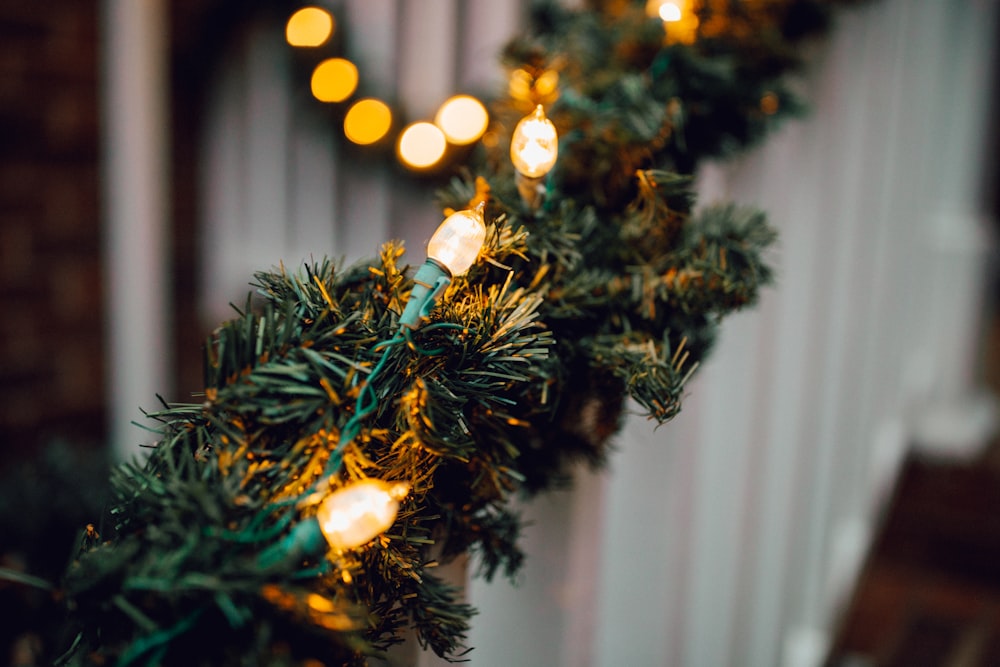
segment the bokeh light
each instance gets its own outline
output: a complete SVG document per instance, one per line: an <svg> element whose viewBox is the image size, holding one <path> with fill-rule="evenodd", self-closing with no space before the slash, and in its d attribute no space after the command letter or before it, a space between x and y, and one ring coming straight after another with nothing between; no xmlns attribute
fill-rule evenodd
<svg viewBox="0 0 1000 667"><path fill-rule="evenodd" d="M777 94L769 91L763 95L760 101L760 109L764 114L771 115L777 113L780 107L780 100Z"/></svg>
<svg viewBox="0 0 1000 667"><path fill-rule="evenodd" d="M672 2L663 2L658 9L658 14L659 18L666 22L673 22L680 21L682 17L682 13L680 7L676 4Z"/></svg>
<svg viewBox="0 0 1000 667"><path fill-rule="evenodd" d="M444 102L436 114L435 123L442 131L449 142L456 145L465 145L470 144L478 140L486 130L489 119L488 113L484 105L476 98L466 95L457 95Z"/></svg>
<svg viewBox="0 0 1000 667"><path fill-rule="evenodd" d="M648 0L646 6L646 12L648 16L662 20L665 31L665 43L670 44L690 44L697 40L700 20L691 0Z"/></svg>
<svg viewBox="0 0 1000 667"><path fill-rule="evenodd" d="M340 102L345 100L355 91L358 81L358 71L356 66L349 61L341 58L330 58L322 62L314 69L311 80L311 87L313 95L319 100L325 102Z"/></svg>
<svg viewBox="0 0 1000 667"><path fill-rule="evenodd" d="M444 133L434 124L427 122L416 122L406 127L400 136L398 144L398 154L402 163L409 167L417 169L424 169L434 166L443 157L447 143Z"/></svg>
<svg viewBox="0 0 1000 667"><path fill-rule="evenodd" d="M335 23L332 15L324 9L317 7L304 7L291 15L286 24L286 40L291 46L300 47L313 47L320 46L328 40L333 32Z"/></svg>
<svg viewBox="0 0 1000 667"><path fill-rule="evenodd" d="M347 138L354 143L361 145L369 145L382 139L390 130L392 123L392 113L388 105L381 101L373 98L367 98L357 101L348 111L344 120L344 131Z"/></svg>
<svg viewBox="0 0 1000 667"><path fill-rule="evenodd" d="M532 77L530 73L523 69L516 69L511 74L509 82L509 94L515 99L525 101L531 99Z"/></svg>
<svg viewBox="0 0 1000 667"><path fill-rule="evenodd" d="M489 131L484 134L482 138L482 142L485 147L490 149L494 148L498 146L500 141L500 137L498 133L494 131Z"/></svg>
<svg viewBox="0 0 1000 667"><path fill-rule="evenodd" d="M559 75L557 71L552 69L544 71L535 81L534 88L536 93L540 98L544 99L548 98L557 92L557 88L559 81Z"/></svg>

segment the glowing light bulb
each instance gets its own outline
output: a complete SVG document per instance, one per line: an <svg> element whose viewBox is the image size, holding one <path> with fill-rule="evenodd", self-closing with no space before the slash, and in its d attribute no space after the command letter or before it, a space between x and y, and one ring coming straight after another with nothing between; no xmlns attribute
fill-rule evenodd
<svg viewBox="0 0 1000 667"><path fill-rule="evenodd" d="M444 133L449 142L456 145L465 145L470 144L478 140L486 130L489 118L487 111L483 104L475 98L467 95L457 95L444 102L436 114L435 123Z"/></svg>
<svg viewBox="0 0 1000 667"><path fill-rule="evenodd" d="M549 172L558 158L558 136L554 125L545 115L542 105L538 105L532 114L522 119L515 128L511 142L510 153L512 162L519 173L529 178L539 178Z"/></svg>
<svg viewBox="0 0 1000 667"><path fill-rule="evenodd" d="M397 151L399 158L406 166L417 169L427 169L438 163L444 154L447 144L444 133L434 124L427 122L416 122L406 127L400 136Z"/></svg>
<svg viewBox="0 0 1000 667"><path fill-rule="evenodd" d="M381 140L389 131L392 125L392 113L389 107L382 101L372 98L367 98L358 101L351 106L344 118L344 131L347 138L355 144L368 145Z"/></svg>
<svg viewBox="0 0 1000 667"><path fill-rule="evenodd" d="M409 491L409 485L405 483L389 483L375 479L366 479L334 491L319 504L316 516L321 531L332 549L340 551L364 545L392 526L398 513L399 503Z"/></svg>
<svg viewBox="0 0 1000 667"><path fill-rule="evenodd" d="M435 232L428 243L427 257L438 261L448 269L453 277L464 275L475 261L485 240L486 230L481 212L477 209L458 211L447 217Z"/></svg>
<svg viewBox="0 0 1000 667"><path fill-rule="evenodd" d="M428 243L427 259L414 276L414 286L399 321L401 326L416 330L428 319L437 300L450 283L453 277L464 275L476 260L486 237L486 228L483 219L484 204L480 204L475 210L458 211L448 216L440 225Z"/></svg>
<svg viewBox="0 0 1000 667"><path fill-rule="evenodd" d="M333 33L335 23L331 14L322 8L316 7L304 7L291 15L286 24L286 40L289 45L296 47L313 47L320 46L326 42Z"/></svg>
<svg viewBox="0 0 1000 667"><path fill-rule="evenodd" d="M350 61L340 58L330 58L322 62L314 69L311 79L311 89L314 96L319 100L325 102L340 102L348 98L356 89L358 81L358 71L356 66Z"/></svg>

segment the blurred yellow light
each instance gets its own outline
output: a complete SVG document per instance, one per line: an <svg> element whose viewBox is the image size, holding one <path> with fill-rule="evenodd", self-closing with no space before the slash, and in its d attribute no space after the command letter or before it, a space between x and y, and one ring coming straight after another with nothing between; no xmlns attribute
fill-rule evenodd
<svg viewBox="0 0 1000 667"><path fill-rule="evenodd" d="M537 78L534 84L535 92L541 97L546 98L553 94L557 88L559 80L559 73L555 70L546 70L542 75Z"/></svg>
<svg viewBox="0 0 1000 667"><path fill-rule="evenodd" d="M695 9L693 0L648 0L646 4L646 12L648 16L661 19L666 33L666 40L668 44L678 43L691 44L697 39L697 33L700 21Z"/></svg>
<svg viewBox="0 0 1000 667"><path fill-rule="evenodd" d="M508 85L508 90L511 97L522 102L529 102L533 106L540 103L550 104L558 98L558 92L559 75L557 71L552 69L546 70L536 77L523 68L512 71Z"/></svg>
<svg viewBox="0 0 1000 667"><path fill-rule="evenodd" d="M532 77L525 69L517 69L511 73L509 84L509 93L514 99L523 100L529 100L531 93Z"/></svg>
<svg viewBox="0 0 1000 667"><path fill-rule="evenodd" d="M334 25L334 20L331 14L325 10L318 7L304 7L291 15L286 24L286 40L291 46L302 47L315 47L324 44L333 33Z"/></svg>
<svg viewBox="0 0 1000 667"><path fill-rule="evenodd" d="M477 141L484 133L488 124L489 117L486 109L480 101L468 95L457 95L444 102L436 114L435 123L443 132L448 141L456 145L466 145Z"/></svg>
<svg viewBox="0 0 1000 667"><path fill-rule="evenodd" d="M366 479L336 490L323 500L317 510L316 519L331 548L338 551L362 546L392 526L398 513L399 503L409 491L409 485L405 483L390 484L378 479Z"/></svg>
<svg viewBox="0 0 1000 667"><path fill-rule="evenodd" d="M484 134L482 140L483 145L488 148L494 148L499 145L499 140L500 138L497 132L489 131Z"/></svg>
<svg viewBox="0 0 1000 667"><path fill-rule="evenodd" d="M347 138L354 143L361 145L367 145L377 142L387 134L392 124L392 114L389 106L379 100L371 98L367 98L357 101L348 111L344 120L344 131Z"/></svg>
<svg viewBox="0 0 1000 667"><path fill-rule="evenodd" d="M760 108L763 113L769 115L773 115L779 110L780 102L778 95L773 92L767 92L762 97L760 101Z"/></svg>
<svg viewBox="0 0 1000 667"><path fill-rule="evenodd" d="M446 139L444 133L434 124L427 122L417 122L408 126L400 136L398 147L398 153L402 162L409 167L421 169L430 167L437 163L443 156L446 148Z"/></svg>
<svg viewBox="0 0 1000 667"><path fill-rule="evenodd" d="M510 149L510 157L517 171L529 178L539 178L549 172L558 158L558 138L555 126L545 115L543 107L539 103L533 113L521 119L513 132Z"/></svg>
<svg viewBox="0 0 1000 667"><path fill-rule="evenodd" d="M681 20L682 16L681 8L676 4L672 2L665 2L659 6L658 16L665 22L676 22Z"/></svg>
<svg viewBox="0 0 1000 667"><path fill-rule="evenodd" d="M322 62L314 69L311 80L311 87L313 95L319 100L325 102L340 102L346 99L355 91L358 81L358 71L355 65L349 61L341 58L330 58Z"/></svg>

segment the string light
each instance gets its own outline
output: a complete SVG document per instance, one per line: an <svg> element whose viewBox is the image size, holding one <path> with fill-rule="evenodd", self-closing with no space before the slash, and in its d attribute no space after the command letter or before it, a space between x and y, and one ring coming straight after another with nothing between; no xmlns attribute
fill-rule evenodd
<svg viewBox="0 0 1000 667"><path fill-rule="evenodd" d="M512 138L510 150L511 159L518 172L529 178L539 178L545 175L555 164L558 154L558 137L554 124L546 117L543 107L539 103L532 114L521 119L515 128Z"/></svg>
<svg viewBox="0 0 1000 667"><path fill-rule="evenodd" d="M513 132L510 149L511 160L518 173L516 181L519 193L527 205L533 209L538 208L544 196L544 189L541 179L554 165L558 156L558 136L554 125L545 115L543 107L539 103L532 114L521 119Z"/></svg>
<svg viewBox="0 0 1000 667"><path fill-rule="evenodd" d="M398 135L396 152L400 163L414 171L425 171L438 167L446 153L448 145L463 146L474 143L483 137L489 124L489 115L484 105L477 99L468 95L456 95L443 102L435 117L434 123L420 122L410 124ZM393 113L386 103L373 99L357 101L346 113L343 121L344 133L348 140L359 145L370 145L381 141L393 127ZM311 74L310 85L313 96L321 102L337 103L347 101L357 90L359 80L357 66L344 58L328 58L316 66ZM335 21L331 13L321 7L309 6L294 12L286 22L286 42L295 47L320 47L329 40L334 31Z"/></svg>
<svg viewBox="0 0 1000 667"><path fill-rule="evenodd" d="M414 276L414 286L399 321L401 328L416 330L427 320L437 300L450 283L452 278L464 275L476 260L486 237L486 231L483 215L484 204L480 203L475 210L465 210L452 213L442 222L428 243L427 259Z"/></svg>
<svg viewBox="0 0 1000 667"><path fill-rule="evenodd" d="M340 102L346 100L356 89L358 82L358 69L352 62L342 58L331 58L323 61L314 69L311 79L311 89L315 98L323 102Z"/></svg>
<svg viewBox="0 0 1000 667"><path fill-rule="evenodd" d="M315 47L323 45L332 35L335 23L332 15L322 8L311 6L300 9L292 14L286 22L286 42L293 47Z"/></svg>
<svg viewBox="0 0 1000 667"><path fill-rule="evenodd" d="M360 145L367 145L375 143L382 139L389 131L392 125L392 113L388 105L381 101L373 98L367 98L355 102L350 108L344 118L344 131L347 138L354 143Z"/></svg>
<svg viewBox="0 0 1000 667"><path fill-rule="evenodd" d="M266 569L287 561L307 557L318 557L329 549L339 553L363 546L391 527L397 518L400 502L409 493L410 485L404 482L389 483L378 479L364 479L335 490L325 495L319 503L315 516L299 521L282 540L265 549L258 557L258 565Z"/></svg>
<svg viewBox="0 0 1000 667"><path fill-rule="evenodd" d="M424 121L413 123L406 127L400 136L397 148L397 153L402 163L410 168L419 170L431 168L440 161L444 154L447 144L444 133L434 124Z"/></svg>
<svg viewBox="0 0 1000 667"><path fill-rule="evenodd" d="M322 533L332 550L341 551L362 546L392 526L398 513L399 503L409 492L409 485L403 482L391 483L376 479L366 479L339 489L326 496L317 508L316 520Z"/></svg>
<svg viewBox="0 0 1000 667"><path fill-rule="evenodd" d="M442 131L449 142L455 145L468 145L478 140L485 133L489 119L488 113L484 105L477 99L468 95L458 95L450 98L441 105L435 117L435 123Z"/></svg>

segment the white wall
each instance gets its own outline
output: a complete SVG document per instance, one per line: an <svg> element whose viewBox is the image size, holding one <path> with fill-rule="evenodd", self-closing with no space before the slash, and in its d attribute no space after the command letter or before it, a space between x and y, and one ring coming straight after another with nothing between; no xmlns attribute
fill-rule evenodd
<svg viewBox="0 0 1000 667"><path fill-rule="evenodd" d="M168 215L167 120L167 38L163 31L166 10L162 0L104 0L101 7L100 24L102 41L101 128L103 219L102 223L105 296L107 304L105 356L107 365L110 434L113 458L124 461L140 454L139 444L148 444L153 436L133 426L141 408L156 409L155 394L170 394L170 334L167 226Z"/></svg>
<svg viewBox="0 0 1000 667"><path fill-rule="evenodd" d="M996 5L990 1L875 0L845 16L803 85L816 110L808 120L791 122L760 149L731 164L709 166L701 175L702 199L728 198L767 209L782 238L774 257L779 281L755 310L727 319L717 352L690 387L686 408L674 422L656 431L643 419L629 419L606 474L580 473L575 490L539 499L525 510L537 521L525 536L530 556L519 588L473 581L468 596L481 609L471 638L473 666L567 667L625 665L806 667L821 657L837 607L868 541L879 504L907 443L918 437L914 416L957 401L973 389L976 338L989 240L976 201ZM334 139L291 102L287 49L274 34L259 30L234 52L216 89L204 159L205 225L202 302L209 322L228 316L227 302L241 299L253 270L325 254L353 259L371 254L387 238L403 236L419 262L423 241L440 219L428 192L398 183L385 171L362 173L344 162ZM423 116L454 90L499 79L493 56L520 20L520 4L480 0L350 0L342 27L352 33L360 71Z"/></svg>

